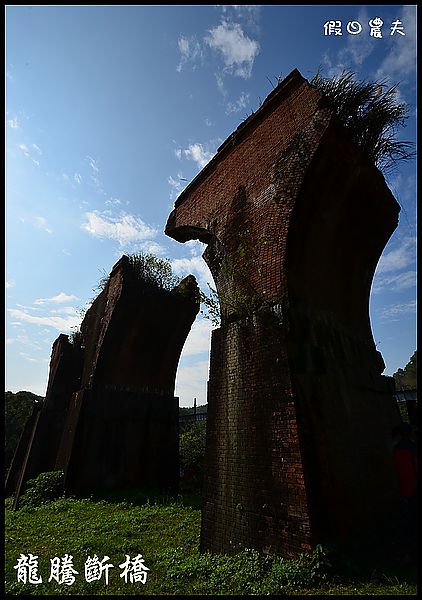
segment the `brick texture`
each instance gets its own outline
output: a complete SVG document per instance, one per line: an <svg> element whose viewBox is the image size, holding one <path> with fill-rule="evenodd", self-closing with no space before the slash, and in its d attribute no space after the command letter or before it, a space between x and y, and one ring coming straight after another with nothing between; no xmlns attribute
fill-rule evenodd
<svg viewBox="0 0 422 600"><path fill-rule="evenodd" d="M151 486L174 490L178 488L179 468L178 429L178 398L174 397L175 376L181 351L192 324L199 310L199 294L195 278L189 275L172 291L158 289L135 275L127 257L123 257L113 268L106 286L86 313L78 337L70 341L68 336L60 335L53 345L48 386L45 400L28 422L11 465L6 486L7 493L14 493L17 501L28 480L42 472L60 469L65 472L65 491L74 494L84 494L96 491Z"/></svg>
<svg viewBox="0 0 422 600"><path fill-rule="evenodd" d="M369 319L369 296L373 275L382 250L397 225L399 209L380 172L365 158L336 120L322 95L295 70L273 91L260 108L227 139L210 162L180 195L166 225L166 234L181 242L196 238L208 243L204 256L213 274L222 310L222 326L213 332L209 383L205 483L201 538L202 551L229 552L246 546L290 556L324 541L348 545L354 537L362 542L380 531L391 509L396 491L390 453L390 430L397 421L390 379L381 375L385 365L374 344Z"/></svg>

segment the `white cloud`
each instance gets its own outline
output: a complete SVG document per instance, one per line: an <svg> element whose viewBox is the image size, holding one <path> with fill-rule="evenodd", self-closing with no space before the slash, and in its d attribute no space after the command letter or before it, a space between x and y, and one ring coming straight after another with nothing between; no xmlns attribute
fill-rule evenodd
<svg viewBox="0 0 422 600"><path fill-rule="evenodd" d="M416 301L414 300L406 303L396 304L384 309L380 315L380 319L385 320L394 321L398 321L401 316L405 314L410 314L416 312Z"/></svg>
<svg viewBox="0 0 422 600"><path fill-rule="evenodd" d="M182 149L180 148L174 150L176 157L180 160L182 156Z"/></svg>
<svg viewBox="0 0 422 600"><path fill-rule="evenodd" d="M85 215L86 220L80 227L94 237L110 239L118 242L121 247L134 242L142 242L153 238L157 235L157 231L143 222L140 218L122 211L118 218L113 218L98 211L86 212Z"/></svg>
<svg viewBox="0 0 422 600"><path fill-rule="evenodd" d="M70 180L69 179L69 176L65 173L62 173L62 178L66 181Z"/></svg>
<svg viewBox="0 0 422 600"><path fill-rule="evenodd" d="M71 316L65 318L57 316L37 316L31 315L23 311L14 309L7 309L13 317L22 321L38 325L42 325L54 328L60 331L65 331L80 325L82 319L81 317Z"/></svg>
<svg viewBox="0 0 422 600"><path fill-rule="evenodd" d="M209 369L209 362L206 360L200 360L196 362L185 366L182 362L177 372L175 392L180 399L180 406L192 406L194 398L197 398L197 404L206 404L207 398L206 383L208 379Z"/></svg>
<svg viewBox="0 0 422 600"><path fill-rule="evenodd" d="M40 362L36 359L35 359L26 353L22 352L20 352L19 355L23 358L29 362Z"/></svg>
<svg viewBox="0 0 422 600"><path fill-rule="evenodd" d="M377 267L377 274L400 270L409 266L412 262L414 258L416 249L416 243L414 238L406 236L399 247L382 255Z"/></svg>
<svg viewBox="0 0 422 600"><path fill-rule="evenodd" d="M99 171L98 165L98 161L87 155L86 158L90 166L94 172L95 173L97 174Z"/></svg>
<svg viewBox="0 0 422 600"><path fill-rule="evenodd" d="M210 350L210 343L212 327L211 321L204 318L196 319L186 340L182 355L183 357L194 356L206 353L208 354Z"/></svg>
<svg viewBox="0 0 422 600"><path fill-rule="evenodd" d="M77 309L75 307L71 306L65 306L67 307L62 307L58 309L51 310L51 313L56 314L60 314L77 315L78 313Z"/></svg>
<svg viewBox="0 0 422 600"><path fill-rule="evenodd" d="M27 145L23 143L19 144L18 143L18 148L23 152L24 156L25 156L31 160L36 166L40 165L39 161L33 158L30 153L29 149ZM42 154L39 148L36 144L32 144L32 148L37 149L38 154Z"/></svg>
<svg viewBox="0 0 422 600"><path fill-rule="evenodd" d="M6 289L8 289L14 287L15 283L10 281L6 281Z"/></svg>
<svg viewBox="0 0 422 600"><path fill-rule="evenodd" d="M373 283L372 292L377 293L387 290L397 292L412 288L416 286L416 271L407 271L405 272L388 276L376 276Z"/></svg>
<svg viewBox="0 0 422 600"><path fill-rule="evenodd" d="M183 151L186 157L190 160L194 160L197 164L198 168L202 169L211 159L215 154L215 153L203 147L203 145L199 143L189 144L188 148Z"/></svg>
<svg viewBox="0 0 422 600"><path fill-rule="evenodd" d="M21 143L23 144L19 144L18 147L24 154L26 157L30 157L29 151L28 147L25 144Z"/></svg>
<svg viewBox="0 0 422 600"><path fill-rule="evenodd" d="M42 152L40 148L37 144L33 143L32 146L34 148L38 155L42 155Z"/></svg>
<svg viewBox="0 0 422 600"><path fill-rule="evenodd" d="M81 184L82 180L82 176L78 173L75 173L74 176L74 180L76 183Z"/></svg>
<svg viewBox="0 0 422 600"><path fill-rule="evenodd" d="M236 113L246 108L247 104L249 103L249 99L250 95L249 93L242 92L239 97L235 102L228 102L227 106L226 107L226 114Z"/></svg>
<svg viewBox="0 0 422 600"><path fill-rule="evenodd" d="M47 222L45 218L41 216L37 216L33 219L35 219L35 224L38 228L42 229L47 232L47 233L52 234L52 231L48 226Z"/></svg>
<svg viewBox="0 0 422 600"><path fill-rule="evenodd" d="M119 199L110 197L105 203L107 205L112 206L116 206L121 205L122 202Z"/></svg>
<svg viewBox="0 0 422 600"><path fill-rule="evenodd" d="M20 128L20 124L18 118L16 117L14 117L8 121L9 126L13 129L18 129Z"/></svg>
<svg viewBox="0 0 422 600"><path fill-rule="evenodd" d="M67 294L63 292L60 292L59 294L50 298L42 298L35 300L35 304L39 305L42 304L51 303L55 304L69 302L74 300L78 300L80 299L76 296L72 294Z"/></svg>
<svg viewBox="0 0 422 600"><path fill-rule="evenodd" d="M171 262L172 268L176 275L182 275L193 274L197 277L199 285L206 288L207 283L213 284L213 277L207 265L201 256L193 256L190 258L183 258L173 259Z"/></svg>
<svg viewBox="0 0 422 600"><path fill-rule="evenodd" d="M390 51L384 59L379 68L376 75L377 78L387 78L393 82L400 81L402 82L408 78L414 76L416 72L416 5L403 6L402 13L399 18L403 24L405 35L395 34L393 37L388 34L392 44Z"/></svg>
<svg viewBox="0 0 422 600"><path fill-rule="evenodd" d="M180 56L180 61L176 69L180 73L184 65L188 62L194 62L202 57L202 50L201 45L196 38L196 36L186 37L182 35L178 41L178 45L181 57Z"/></svg>
<svg viewBox="0 0 422 600"><path fill-rule="evenodd" d="M39 216L35 216L30 218L30 221L36 228L41 229L45 231L50 234L52 234L52 230L49 227L47 221L45 217ZM25 220L24 218L23 221Z"/></svg>
<svg viewBox="0 0 422 600"><path fill-rule="evenodd" d="M249 38L243 31L241 25L237 23L233 23L223 20L221 24L208 31L209 35L205 36L204 41L213 49L221 53L224 61L226 72L242 77L246 79L251 77L253 65L254 61L260 50L259 43L255 40Z"/></svg>
<svg viewBox="0 0 422 600"><path fill-rule="evenodd" d="M224 79L222 75L218 73L215 73L216 80L217 84L217 86L222 95L225 97L227 96L227 92L224 86Z"/></svg>

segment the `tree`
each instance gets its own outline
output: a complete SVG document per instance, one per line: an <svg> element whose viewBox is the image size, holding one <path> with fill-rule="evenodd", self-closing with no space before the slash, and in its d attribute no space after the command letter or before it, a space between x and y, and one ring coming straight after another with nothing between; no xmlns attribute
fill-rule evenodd
<svg viewBox="0 0 422 600"><path fill-rule="evenodd" d="M206 420L200 420L193 423L183 432L181 433L179 441L180 447L180 464L183 470L194 470L198 475L202 475L204 462L205 452L206 426Z"/></svg>
<svg viewBox="0 0 422 600"><path fill-rule="evenodd" d="M397 390L406 389L417 389L417 352L416 350L404 368L405 369L400 368L392 375L395 381Z"/></svg>
<svg viewBox="0 0 422 600"><path fill-rule="evenodd" d="M397 102L397 91L398 85L387 87L386 80L369 82L355 80L355 73L345 71L339 76L332 78L325 78L321 76L319 70L310 82L323 92L329 104L333 109L342 125L349 130L355 142L375 165L382 170L387 170L396 165L397 161L412 159L415 155L413 143L396 139L399 128L403 127L407 118L408 108L406 103Z"/></svg>
<svg viewBox="0 0 422 600"><path fill-rule="evenodd" d="M26 391L22 391L15 393L8 391L5 394L5 468L8 469L12 460L27 419L30 415L35 403L43 400L42 397Z"/></svg>

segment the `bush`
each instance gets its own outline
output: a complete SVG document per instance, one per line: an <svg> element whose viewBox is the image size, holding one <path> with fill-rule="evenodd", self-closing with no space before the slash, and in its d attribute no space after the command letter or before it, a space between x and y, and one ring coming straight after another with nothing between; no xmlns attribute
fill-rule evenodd
<svg viewBox="0 0 422 600"><path fill-rule="evenodd" d="M325 581L330 565L325 551L321 546L317 546L312 553L300 555L297 559L285 559L280 557L265 555L253 549L246 549L232 556L216 554L185 555L182 548L174 549L162 555L162 562L168 577L172 580L178 581L180 589L185 581L196 579L202 582L203 589L199 588L198 591L221 594L225 593L238 594L269 595L283 593L293 590L298 590L317 585Z"/></svg>
<svg viewBox="0 0 422 600"><path fill-rule="evenodd" d="M63 495L64 479L64 471L52 471L42 473L35 478L28 481L27 485L27 489L22 495L19 502L21 507L28 507L32 508L55 501Z"/></svg>
<svg viewBox="0 0 422 600"><path fill-rule="evenodd" d="M204 462L205 452L206 428L206 419L192 423L180 436L180 464L183 469L198 469L202 471Z"/></svg>

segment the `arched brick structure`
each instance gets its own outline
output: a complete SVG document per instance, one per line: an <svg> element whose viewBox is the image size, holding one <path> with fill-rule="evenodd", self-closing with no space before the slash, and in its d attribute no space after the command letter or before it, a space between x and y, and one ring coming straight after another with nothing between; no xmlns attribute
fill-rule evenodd
<svg viewBox="0 0 422 600"><path fill-rule="evenodd" d="M212 335L208 406L206 461L201 549L227 553L245 547L289 555L329 540L342 544L359 537L361 543L381 530L384 517L389 514L395 495L389 436L396 419L390 378L381 376L385 364L374 346L369 317L369 294L374 271L385 244L397 226L399 208L379 171L366 159L339 124L320 93L295 70L270 94L258 111L246 120L222 145L215 156L179 196L166 226L166 234L181 242L196 238L208 244L204 257L214 277L222 309L222 324Z"/></svg>
<svg viewBox="0 0 422 600"><path fill-rule="evenodd" d="M184 343L199 309L199 293L195 278L189 275L172 291L158 289L136 275L127 257L123 256L113 268L106 286L86 313L77 338L71 343L66 335L60 335L53 345L48 386L45 401L28 422L11 466L5 492L20 494L27 480L45 471L60 469L65 471L65 491L76 494L149 485L169 489L177 489L179 476L178 429L178 398L174 397L176 370Z"/></svg>

